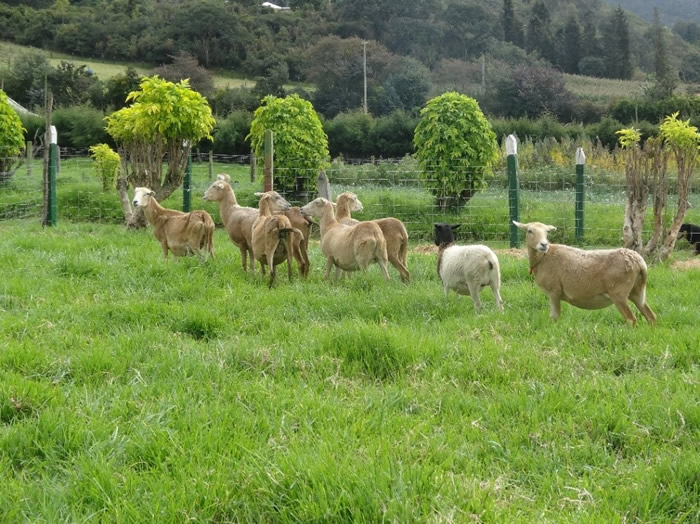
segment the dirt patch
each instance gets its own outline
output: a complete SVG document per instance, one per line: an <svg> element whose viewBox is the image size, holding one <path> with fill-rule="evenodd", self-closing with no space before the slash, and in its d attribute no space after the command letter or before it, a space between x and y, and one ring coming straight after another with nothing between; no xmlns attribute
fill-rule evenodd
<svg viewBox="0 0 700 524"><path fill-rule="evenodd" d="M700 258L693 259L673 262L671 265L671 269L681 270L700 269Z"/></svg>
<svg viewBox="0 0 700 524"><path fill-rule="evenodd" d="M511 249L495 249L494 252L498 255L504 255L511 256L515 258L522 259L527 257L527 253L525 249L509 248ZM438 250L437 246L429 244L425 244L416 246L413 250L414 253L423 254L437 254Z"/></svg>

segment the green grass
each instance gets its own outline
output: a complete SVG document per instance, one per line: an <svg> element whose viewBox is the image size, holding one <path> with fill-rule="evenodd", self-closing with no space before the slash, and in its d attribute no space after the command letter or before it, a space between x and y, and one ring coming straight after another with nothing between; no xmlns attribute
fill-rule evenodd
<svg viewBox="0 0 700 524"><path fill-rule="evenodd" d="M312 270L308 280L287 282L284 271L271 291L262 277L242 274L238 252L220 229L215 234L216 259L202 263L194 258L164 260L150 230L132 232L114 224L70 224L42 230L35 220L0 221L0 399L0 519L4 521L348 521L695 522L700 518L697 299L700 283L698 269L679 271L666 264L651 266L647 297L660 319L654 329L642 321L630 330L614 308L588 312L565 306L559 322L550 323L546 298L533 284L525 260L501 253L505 314L499 314L489 290L483 291L484 313L477 317L469 297L444 297L435 272L435 255L409 253L412 282L405 287L391 269L392 281L385 284L377 267L338 283L325 283L318 244L311 245ZM676 258L690 258L685 249Z"/></svg>

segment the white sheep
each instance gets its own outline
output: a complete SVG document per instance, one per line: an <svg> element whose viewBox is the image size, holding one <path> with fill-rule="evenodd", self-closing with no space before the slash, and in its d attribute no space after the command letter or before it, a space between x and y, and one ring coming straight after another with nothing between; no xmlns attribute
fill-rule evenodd
<svg viewBox="0 0 700 524"><path fill-rule="evenodd" d="M147 219L153 228L154 235L161 244L164 256L168 258L168 251L172 252L174 256L180 256L192 254L199 254L204 248L214 258L213 243L213 236L215 225L211 217L206 211L198 210L187 213L162 207L155 198L155 192L146 187L136 187L134 195L133 206L142 208Z"/></svg>
<svg viewBox="0 0 700 524"><path fill-rule="evenodd" d="M623 248L607 250L583 250L560 244L550 244L547 238L548 232L556 230L556 227L536 222L524 224L513 221L515 225L526 232L526 243L528 250L530 273L534 274L537 285L550 297L550 317L555 320L560 316L560 304L562 300L582 309L599 309L614 304L630 325L636 324L636 318L627 302L631 300L650 324L655 324L656 316L646 302L647 265L641 255L634 251Z"/></svg>
<svg viewBox="0 0 700 524"><path fill-rule="evenodd" d="M398 219L390 217L372 220L381 228L386 241L388 261L399 271L403 282L410 282L410 275L407 268L408 234L405 225ZM336 198L336 220L341 223L351 225L359 223L358 220L351 218L351 211L361 212L364 206L355 193L349 192L343 192Z"/></svg>
<svg viewBox="0 0 700 524"><path fill-rule="evenodd" d="M302 207L302 213L308 216L320 217L321 250L327 260L326 279L330 276L331 267L336 266L335 278L338 279L341 270L348 271L365 270L372 262L377 262L380 266L386 280L390 280L387 270L387 256L386 243L382 231L376 223L370 222L362 222L355 225L347 225L339 223L335 217L333 203L324 198L320 197Z"/></svg>
<svg viewBox="0 0 700 524"><path fill-rule="evenodd" d="M265 275L265 265L270 265L270 279L268 287L272 287L276 273L276 266L286 260L288 268L288 279L292 280L292 256L299 260L297 253L303 233L299 229L293 228L288 217L281 213L273 215L272 209L286 210L292 206L275 191L260 194L259 215L253 226L252 233L252 245L254 257L261 265L261 273Z"/></svg>
<svg viewBox="0 0 700 524"><path fill-rule="evenodd" d="M490 286L497 304L499 311L503 312L503 303L500 293L500 265L497 257L491 249L484 245L474 245L464 246L456 245L453 231L459 228L459 225L451 225L444 223L437 223L435 227L435 244L439 247L437 265L437 272L442 281L445 297L451 289L459 294L472 296L477 313L481 311L480 291L483 287Z"/></svg>

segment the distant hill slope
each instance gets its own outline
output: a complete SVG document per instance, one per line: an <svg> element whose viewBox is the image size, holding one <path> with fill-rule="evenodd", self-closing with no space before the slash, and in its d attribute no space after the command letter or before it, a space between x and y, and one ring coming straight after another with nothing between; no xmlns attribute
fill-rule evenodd
<svg viewBox="0 0 700 524"><path fill-rule="evenodd" d="M616 6L618 5L648 21L652 21L654 7L658 8L662 23L671 26L677 21L694 22L700 24L700 0L607 0L611 5Z"/></svg>

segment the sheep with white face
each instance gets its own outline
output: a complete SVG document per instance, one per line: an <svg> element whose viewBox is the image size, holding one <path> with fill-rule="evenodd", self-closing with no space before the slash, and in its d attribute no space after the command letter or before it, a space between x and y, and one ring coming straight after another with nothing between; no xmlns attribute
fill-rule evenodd
<svg viewBox="0 0 700 524"><path fill-rule="evenodd" d="M560 244L551 244L548 239L548 233L557 230L555 226L534 222L525 224L513 221L515 225L526 233L526 240L531 274L534 274L537 285L548 295L550 303L550 317L555 321L560 315L562 300L582 309L601 309L614 304L626 320L629 325L636 325L636 317L628 304L628 300L632 301L649 323L654 324L657 317L646 302L647 265L641 255L634 251L623 248L607 250L584 250Z"/></svg>

